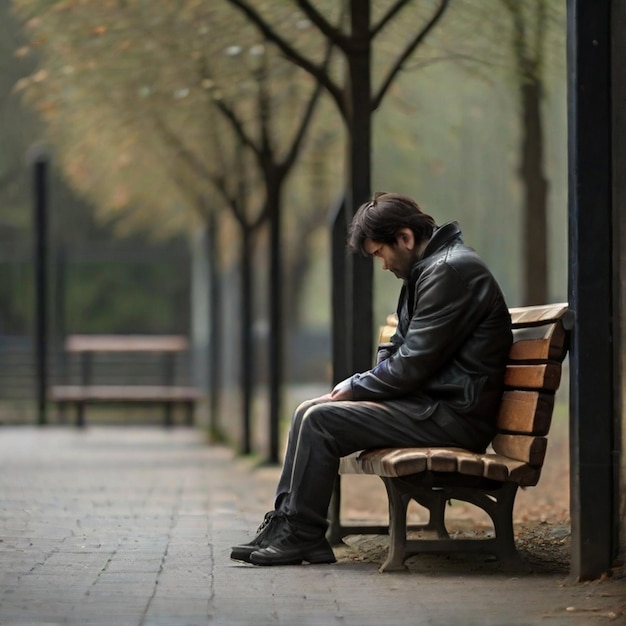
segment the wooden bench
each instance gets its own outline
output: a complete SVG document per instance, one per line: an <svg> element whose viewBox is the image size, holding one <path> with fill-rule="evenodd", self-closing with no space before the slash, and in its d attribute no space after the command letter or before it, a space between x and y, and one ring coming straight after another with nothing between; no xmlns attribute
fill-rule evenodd
<svg viewBox="0 0 626 626"><path fill-rule="evenodd" d="M143 335L71 335L66 339L65 350L68 355L76 355L80 360L80 385L54 385L49 392L49 400L58 405L60 414L64 414L65 408L69 405L76 406L76 424L81 427L85 425L85 408L87 404L110 403L145 405L160 404L165 408L164 422L169 428L173 423L173 409L178 405L185 409L186 423L193 426L195 405L202 396L201 392L194 387L173 385L175 356L188 350L188 342L185 337L163 335L159 336ZM163 358L163 384L155 385L110 385L92 384L93 355L114 353L152 354Z"/></svg>
<svg viewBox="0 0 626 626"><path fill-rule="evenodd" d="M367 474L379 476L386 487L389 504L389 527L353 527L340 525L338 503L331 515L331 525L338 525L334 532L340 535L388 532L391 538L388 557L380 568L381 572L405 569L405 559L421 552L475 552L492 554L500 559L517 558L512 521L514 500L519 487L535 486L538 482L545 456L556 391L560 383L562 362L568 350L569 332L573 323L573 315L566 304L511 308L514 339L505 376L505 388L497 422L498 432L486 454L477 454L458 448L394 448L365 450L341 459L339 474ZM494 532L492 537L477 539L450 538L445 523L445 506L452 499L470 503L484 510L492 520ZM429 523L407 528L407 507L412 499L429 510ZM437 538L409 538L412 530L433 530ZM388 325L383 331L383 339L388 339L394 329Z"/></svg>

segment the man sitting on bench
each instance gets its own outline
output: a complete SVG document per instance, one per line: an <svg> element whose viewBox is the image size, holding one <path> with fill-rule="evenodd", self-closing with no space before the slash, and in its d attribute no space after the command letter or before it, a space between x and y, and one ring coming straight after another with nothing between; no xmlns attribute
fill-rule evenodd
<svg viewBox="0 0 626 626"><path fill-rule="evenodd" d="M352 250L380 259L383 269L393 272L403 283L397 307L398 328L390 343L380 349L376 365L368 371L356 374L336 385L332 392L301 404L294 413L282 473L276 490L275 509L268 513L251 542L232 547L231 558L257 565L284 565L335 562L334 554L325 537L328 508L341 457L363 449L379 447L455 446L482 453L494 436L496 415L503 391L503 377L512 340L510 313L496 280L474 250L464 245L458 224L454 221L439 227L409 196L384 192L359 208L350 227L349 245Z"/></svg>

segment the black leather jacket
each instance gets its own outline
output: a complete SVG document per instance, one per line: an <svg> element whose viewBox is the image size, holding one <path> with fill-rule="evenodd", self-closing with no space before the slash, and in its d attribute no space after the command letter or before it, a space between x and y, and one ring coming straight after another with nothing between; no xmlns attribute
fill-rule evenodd
<svg viewBox="0 0 626 626"><path fill-rule="evenodd" d="M382 348L378 363L371 370L351 377L351 383L354 400L378 400L407 397L415 399L415 415L417 419L427 419L439 406L446 412L493 427L503 388L503 377L512 339L510 314L499 286L489 270L473 249L463 244L461 230L456 222L450 222L436 229L421 258L412 268L410 279L403 285L398 304L398 327L389 344Z"/></svg>

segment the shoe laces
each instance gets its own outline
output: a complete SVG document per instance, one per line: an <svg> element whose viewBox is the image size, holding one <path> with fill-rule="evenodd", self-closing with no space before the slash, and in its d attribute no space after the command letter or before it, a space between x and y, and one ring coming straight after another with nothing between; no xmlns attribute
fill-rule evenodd
<svg viewBox="0 0 626 626"><path fill-rule="evenodd" d="M257 529L256 534L260 534L264 530L276 519L284 518L286 514L282 511L278 511L274 510L266 513L264 519Z"/></svg>
<svg viewBox="0 0 626 626"><path fill-rule="evenodd" d="M281 525L277 528L272 538L272 545L290 545L296 543L307 543L321 541L324 537L324 533L320 534L311 528L306 528L299 524L290 516L282 514L283 521Z"/></svg>

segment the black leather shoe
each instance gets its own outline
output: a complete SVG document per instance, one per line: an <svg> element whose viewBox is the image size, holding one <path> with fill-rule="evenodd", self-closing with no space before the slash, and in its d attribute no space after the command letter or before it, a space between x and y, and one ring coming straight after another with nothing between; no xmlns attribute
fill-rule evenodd
<svg viewBox="0 0 626 626"><path fill-rule="evenodd" d="M249 557L249 562L256 565L297 565L305 561L312 564L333 563L337 561L330 545L324 535L313 538L304 538L291 523L285 523L281 528L280 534L268 545L252 552Z"/></svg>
<svg viewBox="0 0 626 626"><path fill-rule="evenodd" d="M277 535L285 518L285 514L281 511L269 511L265 516L263 521L257 530L254 538L248 543L232 546L230 558L234 560L241 561L249 563L251 553L270 544L271 540Z"/></svg>

